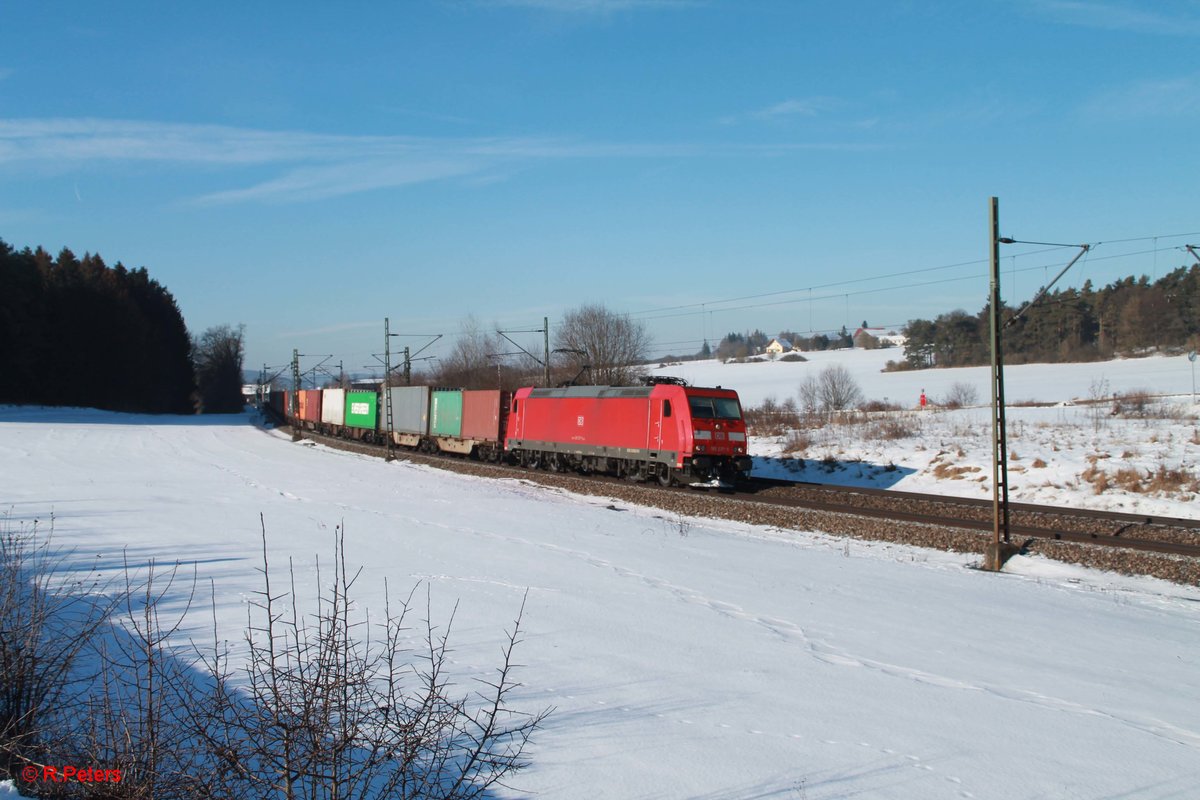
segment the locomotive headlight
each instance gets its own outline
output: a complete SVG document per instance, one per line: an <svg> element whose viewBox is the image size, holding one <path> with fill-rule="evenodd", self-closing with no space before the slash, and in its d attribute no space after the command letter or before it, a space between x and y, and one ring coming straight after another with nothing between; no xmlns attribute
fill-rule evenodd
<svg viewBox="0 0 1200 800"><path fill-rule="evenodd" d="M696 452L705 452L705 446L703 445L697 444L694 448Z"/></svg>

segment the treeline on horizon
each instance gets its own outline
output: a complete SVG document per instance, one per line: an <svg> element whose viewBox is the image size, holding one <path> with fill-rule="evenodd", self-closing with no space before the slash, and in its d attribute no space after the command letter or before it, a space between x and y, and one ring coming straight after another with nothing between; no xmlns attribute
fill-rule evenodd
<svg viewBox="0 0 1200 800"><path fill-rule="evenodd" d="M1089 279L1078 289L1053 290L1013 321L1020 310L1002 303L1002 345L1006 364L1095 361L1158 350L1193 348L1200 342L1200 265L1182 266L1153 282L1146 276L1128 276L1096 291ZM911 320L901 331L907 338L903 362L893 365L898 368L975 366L990 363L990 303L974 315L958 309L931 320Z"/></svg>
<svg viewBox="0 0 1200 800"><path fill-rule="evenodd" d="M1200 265L1182 266L1152 283L1147 276L1123 278L1096 291L1089 279L1080 289L1053 290L1002 330L1005 363L1050 363L1092 361L1153 351L1200 347ZM889 362L890 369L914 369L984 365L990 362L990 305L986 305L975 315L960 309L941 314L933 320L913 319L896 331L906 337L902 358ZM760 330L727 334L713 350L706 341L701 351L690 358L746 359L762 353L773 337L784 340L805 352L856 347L869 349L888 346L869 332L865 320L861 330L852 335L845 327L831 335L820 333L806 336L786 330L771 338ZM1002 304L1001 315L1007 324L1021 309Z"/></svg>
<svg viewBox="0 0 1200 800"><path fill-rule="evenodd" d="M224 328L209 330L194 345L173 295L142 268L129 270L119 262L110 268L98 254L85 254L81 259L65 247L55 258L41 248L17 250L0 239L0 403L93 407L107 410L158 413L190 414L200 410L236 410L241 408L241 331ZM222 374L237 376L217 387L205 379L214 369L203 346L221 338L213 333L236 337L237 371L224 366Z"/></svg>

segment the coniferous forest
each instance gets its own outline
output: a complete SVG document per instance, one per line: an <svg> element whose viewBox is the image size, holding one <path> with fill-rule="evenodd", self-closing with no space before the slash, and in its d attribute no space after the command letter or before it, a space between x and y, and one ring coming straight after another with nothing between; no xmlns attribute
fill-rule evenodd
<svg viewBox="0 0 1200 800"><path fill-rule="evenodd" d="M1005 361L1011 364L1101 360L1120 355L1133 355L1160 350L1195 349L1200 342L1200 265L1180 267L1152 283L1146 276L1124 278L1096 291L1089 280L1082 287L1051 291L1002 330ZM932 320L911 320L902 331L907 338L903 363L895 365L909 368L970 366L990 363L990 309L987 304L977 315L960 310L943 314ZM1001 309L1002 319L1008 322L1021 310L1004 305Z"/></svg>
<svg viewBox="0 0 1200 800"><path fill-rule="evenodd" d="M54 258L41 248L17 251L0 239L0 403L85 406L112 410L157 413L193 413L195 409L195 383L189 335L173 295L142 268L129 270L119 263L109 268L99 255L85 254L81 259L65 248Z"/></svg>

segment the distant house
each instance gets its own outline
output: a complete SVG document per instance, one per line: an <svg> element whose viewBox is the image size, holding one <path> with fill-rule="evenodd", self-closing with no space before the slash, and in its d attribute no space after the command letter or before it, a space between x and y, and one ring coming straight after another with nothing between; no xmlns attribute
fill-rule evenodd
<svg viewBox="0 0 1200 800"><path fill-rule="evenodd" d="M799 351L788 339L775 338L763 349L766 354L777 355L788 352Z"/></svg>

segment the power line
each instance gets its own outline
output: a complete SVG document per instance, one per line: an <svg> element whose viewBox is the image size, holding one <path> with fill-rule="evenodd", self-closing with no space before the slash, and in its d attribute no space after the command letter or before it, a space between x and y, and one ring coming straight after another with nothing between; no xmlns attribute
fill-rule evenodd
<svg viewBox="0 0 1200 800"><path fill-rule="evenodd" d="M986 281L986 274L972 274L925 281L905 282L850 291L822 291L831 289L877 283L882 281L987 264L987 259L975 259L948 264L905 270L823 283L801 288L784 289L629 312L627 316L649 322L694 316L762 309L817 303L862 296L978 280L982 283ZM1101 256L1089 255L1087 263L1125 259L1172 250L1184 250L1182 246L1167 245L1157 246L1160 240L1200 236L1198 232L1132 237L1097 242L1091 246L1125 244L1133 242L1155 241L1156 246L1149 249L1112 253ZM1004 255L1015 260L1052 252L1077 245L1047 247ZM1044 270L1064 263L1059 261L1012 269L1008 273L1015 274ZM498 323L506 328L530 328L529 333L548 332L537 328L537 322ZM708 336L655 344L659 347L707 340ZM745 302L802 293L806 296L762 302ZM447 340L473 335L472 330L445 334ZM809 331L835 331L837 327L814 327L810 318ZM560 327L560 322L545 326L551 330ZM895 328L906 323L882 327Z"/></svg>

